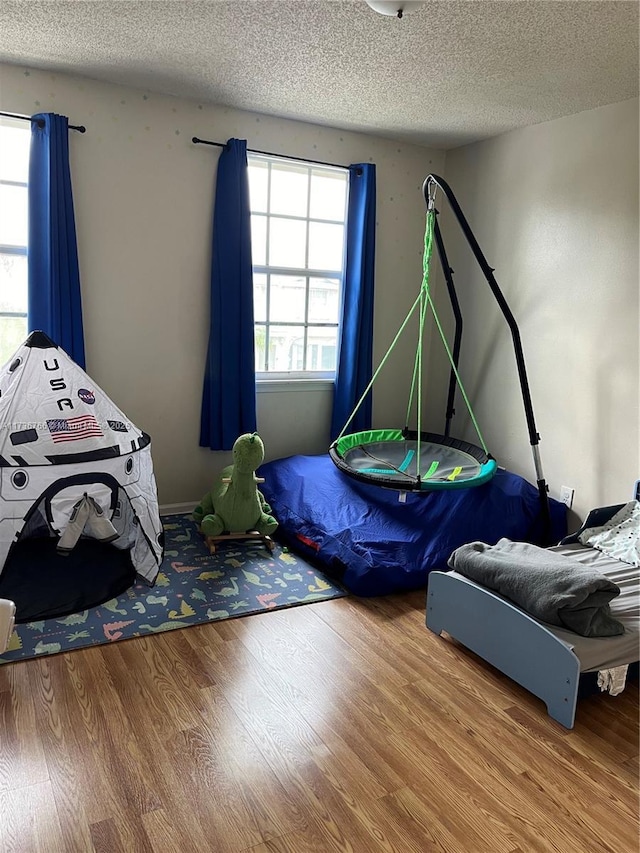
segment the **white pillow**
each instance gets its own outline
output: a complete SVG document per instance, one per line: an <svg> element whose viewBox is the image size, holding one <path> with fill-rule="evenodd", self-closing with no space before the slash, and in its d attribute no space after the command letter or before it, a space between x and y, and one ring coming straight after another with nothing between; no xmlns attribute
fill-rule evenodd
<svg viewBox="0 0 640 853"><path fill-rule="evenodd" d="M640 567L640 502L635 500L626 504L604 525L600 527L587 528L577 537L581 544L595 548L607 555L630 564L636 567Z"/></svg>

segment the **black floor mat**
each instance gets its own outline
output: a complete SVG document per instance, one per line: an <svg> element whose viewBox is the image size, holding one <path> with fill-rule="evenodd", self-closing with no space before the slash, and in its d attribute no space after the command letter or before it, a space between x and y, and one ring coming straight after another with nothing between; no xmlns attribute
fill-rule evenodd
<svg viewBox="0 0 640 853"><path fill-rule="evenodd" d="M92 539L80 539L70 554L63 556L56 551L56 539L27 539L14 545L0 575L0 597L12 600L16 606L16 621L20 623L64 616L94 607L121 594L135 582L136 574L130 558L130 553Z"/></svg>

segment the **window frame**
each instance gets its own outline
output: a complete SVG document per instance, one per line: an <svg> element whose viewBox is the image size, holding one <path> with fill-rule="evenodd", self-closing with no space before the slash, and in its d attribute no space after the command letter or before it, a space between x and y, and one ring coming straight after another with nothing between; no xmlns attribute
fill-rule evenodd
<svg viewBox="0 0 640 853"><path fill-rule="evenodd" d="M256 382L261 390L305 389L333 387L337 372L342 309L344 294L344 250L346 246L348 198L348 168L328 165L324 163L266 154L247 152L248 166L254 162L267 166L267 199L266 210L251 210L251 217L263 217L266 221L266 263L252 265L252 277L259 275L264 276L266 281L266 320L254 320L254 331L260 327L266 329L266 348L269 341L269 327L295 327L301 329L303 340L303 359L308 357L308 329L336 329L336 370L291 370L287 371L255 370ZM270 221L272 217L306 223L305 267L283 267L269 264ZM304 215L298 215L272 212L271 191L272 164L281 164L305 170L308 183L306 211ZM270 275L298 277L306 280L305 295L305 317L303 322L272 322L269 318ZM311 223L339 225L343 228L343 253L341 267L338 271L308 267L309 249L309 229ZM314 172L336 173L344 177L345 188L344 209L340 220L311 216L311 179ZM332 279L337 281L338 293L337 322L310 322L308 312L313 279Z"/></svg>
<svg viewBox="0 0 640 853"><path fill-rule="evenodd" d="M0 254L28 258L28 244L22 245L18 245L3 243L0 236ZM28 126L24 127L25 123L21 120L0 116L0 127L9 127L24 130L27 137L29 133ZM0 306L0 321L4 318L24 318L26 322L26 332L28 332L28 309L23 312L19 311L5 311ZM17 187L23 189L28 193L28 181L17 181L0 178L0 186Z"/></svg>

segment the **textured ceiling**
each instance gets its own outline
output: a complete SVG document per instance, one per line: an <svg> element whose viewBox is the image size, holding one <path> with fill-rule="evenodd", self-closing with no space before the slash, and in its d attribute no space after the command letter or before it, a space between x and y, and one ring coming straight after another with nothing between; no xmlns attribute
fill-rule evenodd
<svg viewBox="0 0 640 853"><path fill-rule="evenodd" d="M638 95L638 1L521 0L437 0L399 19L378 15L361 0L145 0L0 0L0 61L81 74L88 77L282 117L288 117L445 148L491 136L504 131L634 97Z"/></svg>

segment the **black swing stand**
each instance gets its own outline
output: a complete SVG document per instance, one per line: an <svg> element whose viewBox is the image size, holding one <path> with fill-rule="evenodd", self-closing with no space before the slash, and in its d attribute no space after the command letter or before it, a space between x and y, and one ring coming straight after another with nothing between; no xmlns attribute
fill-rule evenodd
<svg viewBox="0 0 640 853"><path fill-rule="evenodd" d="M487 261L462 211L452 190L445 180L437 175L431 174L423 182L423 193L426 204L430 204L431 193L438 187L445 195L480 268L509 327L511 333L530 443L533 459L540 505L544 544L552 544L551 521L547 486L543 473L539 450L540 437L537 431L519 329L514 317ZM453 283L453 271L449 265L436 215L434 230L434 236L454 313L456 323L453 354L454 362L457 366L459 355L462 330L462 318ZM456 378L453 369L450 377L445 434L449 433L450 423L454 410L453 406L456 384Z"/></svg>

